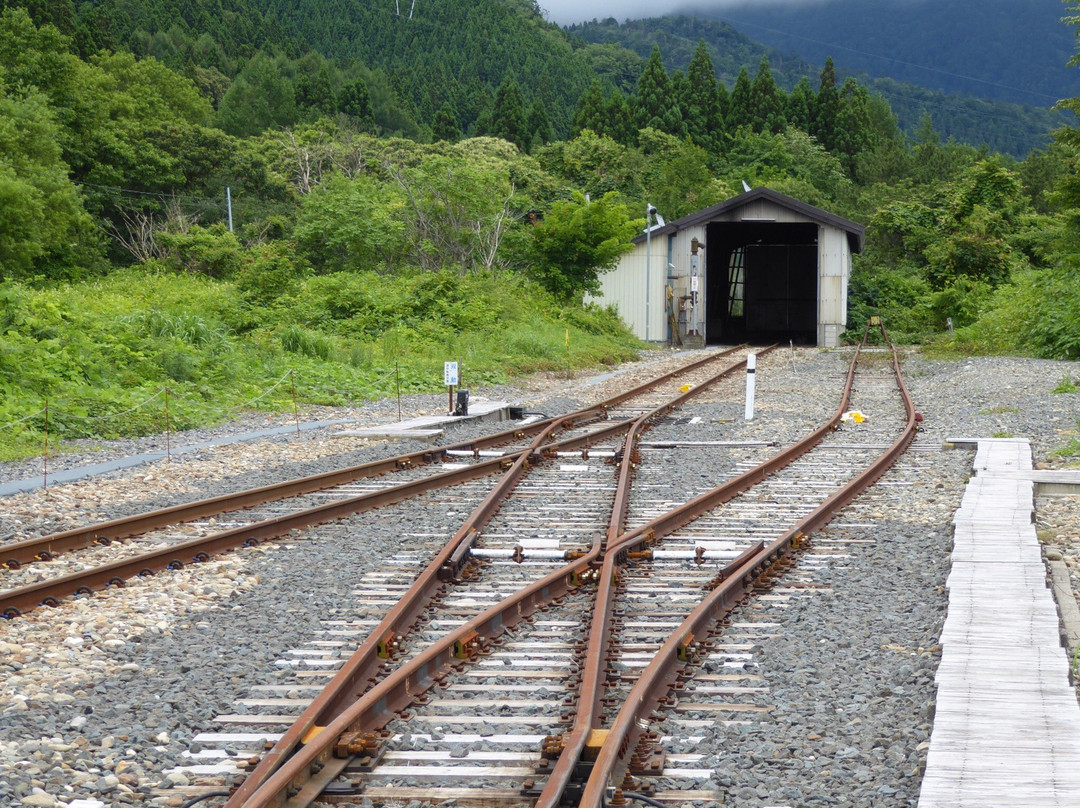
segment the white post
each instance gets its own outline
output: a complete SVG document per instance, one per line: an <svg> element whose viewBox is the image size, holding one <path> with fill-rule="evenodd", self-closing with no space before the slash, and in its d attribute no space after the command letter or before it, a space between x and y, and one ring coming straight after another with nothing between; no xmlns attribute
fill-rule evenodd
<svg viewBox="0 0 1080 808"><path fill-rule="evenodd" d="M227 208L228 230L229 232L233 232L233 221L232 212L231 193L231 189L228 185L226 188L226 204Z"/></svg>
<svg viewBox="0 0 1080 808"><path fill-rule="evenodd" d="M746 398L745 409L745 420L752 420L754 415L755 378L756 372L756 355L752 353L747 356Z"/></svg>
<svg viewBox="0 0 1080 808"><path fill-rule="evenodd" d="M650 338L650 301L651 291L650 287L651 279L651 230L650 221L652 213L652 206L647 204L646 230L647 240L646 269L645 296L645 315L646 319L645 326L645 341L648 342Z"/></svg>

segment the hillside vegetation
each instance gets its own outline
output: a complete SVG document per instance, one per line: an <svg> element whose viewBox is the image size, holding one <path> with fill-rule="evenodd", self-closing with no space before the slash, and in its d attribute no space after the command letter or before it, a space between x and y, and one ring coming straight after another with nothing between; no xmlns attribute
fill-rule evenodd
<svg viewBox="0 0 1080 808"><path fill-rule="evenodd" d="M298 402L341 403L370 395L440 389L442 361L461 360L468 384L495 382L518 373L618 362L640 348L613 312L581 304L641 229L647 201L670 220L736 194L744 183L766 186L867 224L867 242L851 278L851 324L879 313L898 339L936 342L944 348L1080 359L1080 284L1076 283L1080 133L1062 127L1048 147L1018 158L942 137L931 114L905 135L888 98L827 62L814 76L780 81L767 55L717 71L709 44L699 39L683 69L669 70L658 46L645 58L615 42L590 42L543 22L535 3L521 1L334 3L324 0L105 0L81 3L3 0L0 32L0 458L38 453L45 439L125 435L223 420L238 407L289 407Z"/></svg>
<svg viewBox="0 0 1080 808"><path fill-rule="evenodd" d="M789 91L804 77L819 73L804 56L810 53L819 64L831 55L822 42L826 20L834 38L853 45L838 49L836 72L839 83L852 75L872 93L881 95L888 103L902 131L913 137L919 130L923 115L931 114L936 130L945 137L1022 158L1034 148L1046 148L1052 131L1075 118L1050 106L1068 93L1053 95L1040 91L1010 94L998 92L1000 82L1031 82L1031 75L1001 75L1001 65L968 69L976 47L989 47L974 31L950 39L932 25L925 26L926 37L935 36L934 46L949 52L948 66L995 77L985 82L940 83L952 75L937 69L920 71L906 70L907 60L932 57L912 42L907 50L879 60L873 72L859 55L868 50L883 56L893 52L881 40L896 44L894 23L880 24L886 10L879 4L868 10L859 2L838 2L787 7L779 18L770 3L755 11L745 6L729 13L739 21L745 17L799 31L805 39L778 40L771 27L748 27L742 33L727 22L683 15L621 22L611 19L570 26L568 31L588 42L620 45L645 58L659 44L668 70L686 70L700 41L705 43L720 79L731 88L743 66L756 64L767 56L777 84ZM1001 8L1017 0L999 0L995 17L993 10L977 13L966 4L914 4L932 19L945 14L958 25L1001 19ZM1054 76L1068 77L1067 52L1061 53L1061 43L1070 41L1066 28L1058 22L1054 46L1040 52L1037 63L1044 64L1057 53ZM1007 51L1011 64L1023 62L1010 49L1011 41L999 43L997 52ZM872 41L862 36L859 22L876 32ZM1020 27L1029 46L1037 41L1026 25ZM748 32L778 46L769 48L749 38ZM887 5L894 13L903 13L908 6ZM1028 19L1013 9L1007 19ZM955 65L958 53L964 53L963 67ZM918 75L936 82L917 82ZM1044 5L1057 0L1036 0Z"/></svg>
<svg viewBox="0 0 1080 808"><path fill-rule="evenodd" d="M796 52L817 63L832 55L849 69L942 92L1044 107L1076 92L1076 75L1066 65L1073 52L1072 32L1060 23L1066 9L1060 0L846 0L788 3L780 15L772 3L719 4L706 0L689 4L700 17L714 17L735 25L752 38L786 52Z"/></svg>

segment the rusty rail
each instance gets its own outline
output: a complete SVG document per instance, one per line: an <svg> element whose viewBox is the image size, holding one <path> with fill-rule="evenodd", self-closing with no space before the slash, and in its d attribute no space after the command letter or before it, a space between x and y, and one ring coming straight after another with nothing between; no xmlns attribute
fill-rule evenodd
<svg viewBox="0 0 1080 808"><path fill-rule="evenodd" d="M687 673L684 660L714 625L742 601L758 575L795 550L806 536L829 522L834 515L880 478L906 450L915 436L919 420L903 380L897 354L893 347L892 356L894 373L907 416L904 428L898 439L868 467L787 532L752 554L745 554L726 568L724 581L713 590L670 636L639 678L603 741L579 802L579 808L597 808L604 805L608 787L620 784L639 745L652 744L645 733L651 722L651 714L669 693L672 684ZM836 423L846 407L856 366L869 329L869 324L852 363L840 408L832 423ZM620 550L640 541L639 537L618 544ZM889 344L883 326L882 335Z"/></svg>
<svg viewBox="0 0 1080 808"><path fill-rule="evenodd" d="M604 547L600 539L573 561L494 606L446 636L375 685L380 649L388 649L413 623L441 585L439 580L454 576L457 571L450 562L461 548L471 543L527 469L528 458L537 455L523 452L511 469L431 563L405 595L229 799L225 808L267 806L308 804L343 770L352 754L365 754L380 743L376 733L464 656L470 657L482 646L542 607L596 578L595 568ZM701 393L747 364L744 359L634 421L603 428L605 433L629 430L635 434L643 424ZM620 486L629 486L628 468L632 464L631 437L621 459ZM547 436L542 433L531 448L539 448ZM557 443L544 448L554 452Z"/></svg>
<svg viewBox="0 0 1080 808"><path fill-rule="evenodd" d="M546 418L528 425L515 427L491 435L436 448L427 449L283 482L160 509L0 546L1 563L12 570L33 562L50 560L57 555L145 533L156 529L330 488L354 481L440 461L451 451L477 451L541 434L556 418ZM573 413L572 417L579 423L588 418L605 418L606 410L672 378L729 355L740 348L736 347L708 356L616 395L598 404Z"/></svg>
<svg viewBox="0 0 1080 808"><path fill-rule="evenodd" d="M631 427L631 422L617 422L586 435L548 444L557 427L567 428L581 423L605 418L608 407L631 398L676 376L732 354L738 347L714 354L618 394L599 405L521 428L474 440L400 456L231 495L227 495L11 545L3 549L19 547L25 555L38 550L37 557L52 557L52 550L80 548L134 533L137 525L157 527L235 509L226 503L243 501L247 507L410 466L415 462L429 463L455 449L478 449L521 438L527 431L542 436L528 448L503 457L480 462L468 468L437 474L418 480L185 542L171 547L0 593L0 616L11 619L42 605L55 606L66 596L89 594L108 586L122 586L128 578L208 560L210 556L240 546L275 539L296 530L374 509L432 490L462 483L515 466L542 447L545 453L576 450ZM8 566L20 566L9 561Z"/></svg>
<svg viewBox="0 0 1080 808"><path fill-rule="evenodd" d="M451 668L479 651L485 644L544 605L595 579L598 583L598 605L592 617L592 635L604 652L587 654L581 704L575 724L537 805L558 806L581 758L581 752L596 721L607 644L607 610L600 605L601 596L609 598L619 569L628 551L677 529L808 452L836 426L848 402L859 351L847 376L841 404L835 417L802 441L754 469L631 532L619 533L625 518L625 504L614 507L608 533L579 558L466 623L350 703L326 724L311 724L304 746L299 732L291 747L295 750L287 760L263 761L267 769L277 769L265 779L250 777L225 805L249 808L276 805L307 806L346 767L350 754L369 754L380 742L377 732ZM725 567L727 578L670 639L675 659L723 613L741 599L751 572L766 567L807 532L828 521L832 514L884 472L914 436L914 418L894 351L894 366L909 414L907 430L891 452L861 474L853 486L861 481L863 487L834 495L795 528L766 547L760 544ZM624 759L611 751L619 747L633 749L638 737L627 734L616 744L614 726L600 750L587 790L603 779L598 804L603 805L603 791L610 778L600 775L603 768ZM619 491L627 485L637 430L630 425L622 456ZM671 681L671 670L654 661L649 674L658 693ZM585 688L591 679L596 698L587 698ZM651 418L669 408L665 405L646 416Z"/></svg>

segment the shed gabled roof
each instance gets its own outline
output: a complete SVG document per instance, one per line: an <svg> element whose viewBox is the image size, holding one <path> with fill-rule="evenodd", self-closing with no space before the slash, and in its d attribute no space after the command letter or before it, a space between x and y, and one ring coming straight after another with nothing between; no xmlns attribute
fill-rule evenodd
<svg viewBox="0 0 1080 808"><path fill-rule="evenodd" d="M659 227L652 230L652 237L674 233L685 228L706 223L724 214L759 200L764 200L798 213L817 223L833 227L845 231L852 251L856 253L861 252L865 230L864 226L765 187L759 187ZM646 236L643 232L633 239L633 243L638 244L646 241Z"/></svg>

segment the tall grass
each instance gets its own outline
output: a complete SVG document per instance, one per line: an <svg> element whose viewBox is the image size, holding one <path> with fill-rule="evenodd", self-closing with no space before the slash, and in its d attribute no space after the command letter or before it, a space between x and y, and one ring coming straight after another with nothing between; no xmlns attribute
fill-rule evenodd
<svg viewBox="0 0 1080 808"><path fill-rule="evenodd" d="M165 430L164 388L168 387L172 427L187 428L224 422L244 407L278 411L291 407L293 387L302 404L343 404L395 394L442 391L442 362L460 360L465 381L472 387L535 371L595 366L630 359L641 346L610 310L561 306L517 275L484 276L443 273L399 277L355 272L293 280L269 305L264 297L254 302L230 282L132 269L89 282L43 290L12 283L0 283L0 316L5 327L0 339L0 461L41 455L46 425L41 410L48 401L50 452L64 451L64 441L77 438L110 439ZM291 370L289 385L279 382Z"/></svg>

